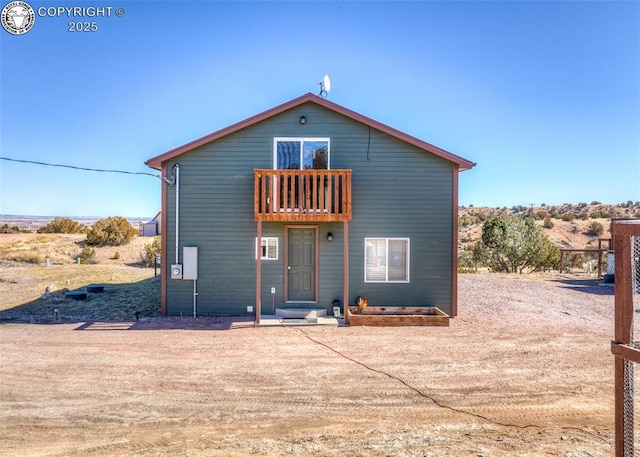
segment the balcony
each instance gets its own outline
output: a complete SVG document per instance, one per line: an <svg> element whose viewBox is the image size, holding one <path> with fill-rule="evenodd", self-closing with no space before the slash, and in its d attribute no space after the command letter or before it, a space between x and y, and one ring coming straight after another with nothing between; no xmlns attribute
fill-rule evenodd
<svg viewBox="0 0 640 457"><path fill-rule="evenodd" d="M293 170L255 169L254 174L254 217L256 221L317 222L350 221L352 217L351 192L351 180L352 170L325 170L321 169Z"/></svg>

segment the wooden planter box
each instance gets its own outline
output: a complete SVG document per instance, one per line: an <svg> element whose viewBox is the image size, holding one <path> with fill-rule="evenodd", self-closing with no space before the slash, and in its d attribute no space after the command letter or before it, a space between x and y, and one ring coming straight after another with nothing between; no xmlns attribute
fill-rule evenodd
<svg viewBox="0 0 640 457"><path fill-rule="evenodd" d="M449 316L437 307L391 307L367 306L362 313L357 313L357 306L350 306L348 310L349 316L349 325L374 326L449 326Z"/></svg>

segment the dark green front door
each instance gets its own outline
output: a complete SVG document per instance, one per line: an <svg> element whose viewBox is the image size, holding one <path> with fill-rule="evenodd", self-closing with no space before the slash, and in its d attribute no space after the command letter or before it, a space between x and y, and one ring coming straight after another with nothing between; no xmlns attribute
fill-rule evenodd
<svg viewBox="0 0 640 457"><path fill-rule="evenodd" d="M288 301L316 301L316 275L315 271L316 267L316 228L288 228Z"/></svg>

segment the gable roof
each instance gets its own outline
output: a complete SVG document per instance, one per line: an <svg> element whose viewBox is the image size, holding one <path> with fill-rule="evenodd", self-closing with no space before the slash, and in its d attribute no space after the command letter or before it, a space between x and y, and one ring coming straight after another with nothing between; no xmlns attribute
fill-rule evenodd
<svg viewBox="0 0 640 457"><path fill-rule="evenodd" d="M251 117L164 153L150 159L145 162L150 168L161 169L162 163L205 144L277 115L307 102L311 102L390 135L398 139L457 164L460 172L474 167L475 163L393 128L311 93L306 94Z"/></svg>

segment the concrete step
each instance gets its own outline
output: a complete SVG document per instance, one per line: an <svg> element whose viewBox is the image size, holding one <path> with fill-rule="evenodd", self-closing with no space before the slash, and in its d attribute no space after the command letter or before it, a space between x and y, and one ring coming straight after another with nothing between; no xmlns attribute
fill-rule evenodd
<svg viewBox="0 0 640 457"><path fill-rule="evenodd" d="M291 308L284 309L280 308L276 308L275 316L286 319L312 319L320 317L326 317L327 315L326 309L313 309Z"/></svg>

